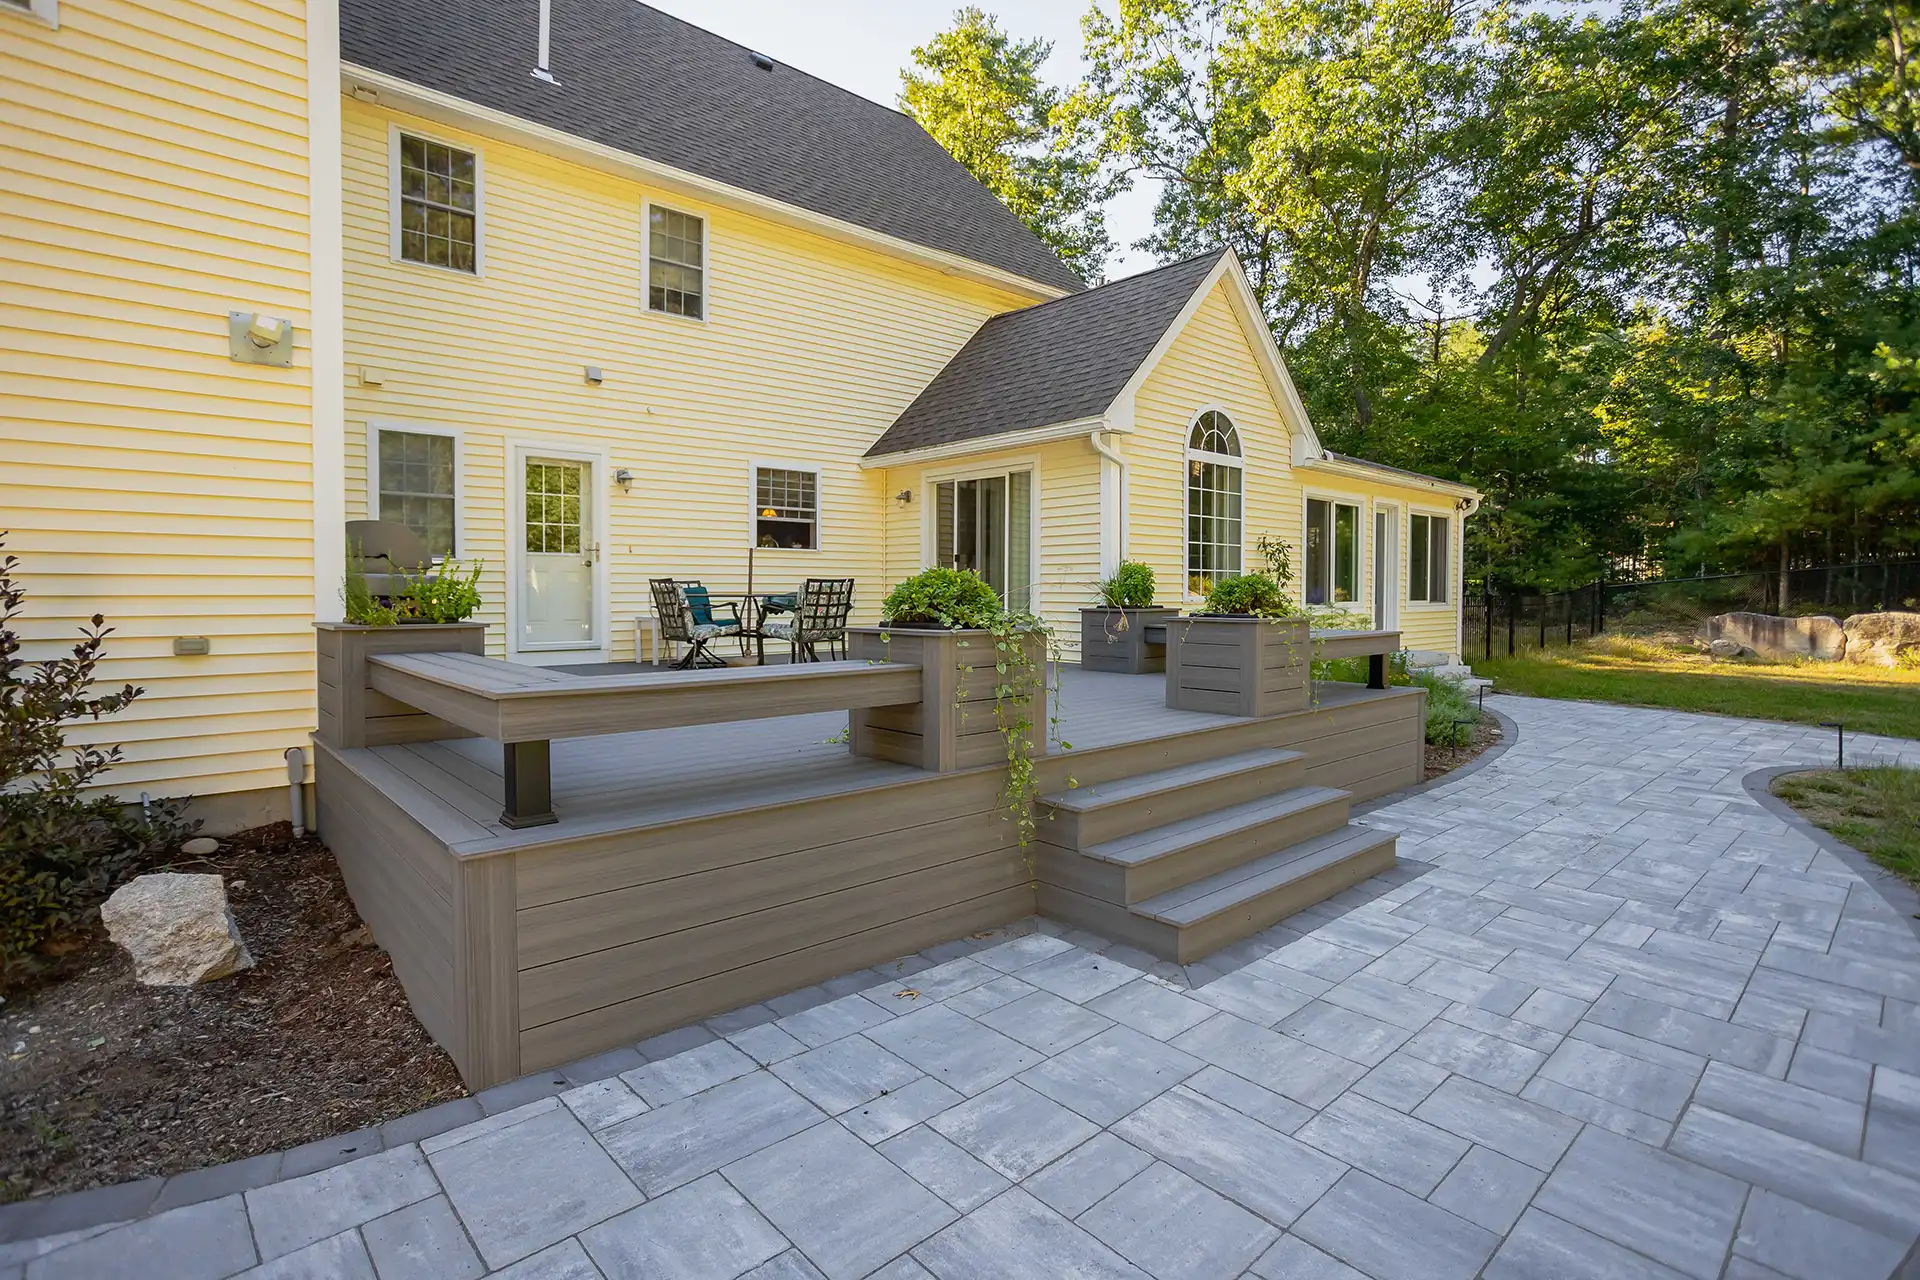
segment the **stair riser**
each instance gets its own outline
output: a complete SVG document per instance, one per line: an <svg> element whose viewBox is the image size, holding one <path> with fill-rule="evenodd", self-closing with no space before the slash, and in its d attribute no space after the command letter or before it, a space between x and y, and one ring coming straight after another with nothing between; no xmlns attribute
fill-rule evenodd
<svg viewBox="0 0 1920 1280"><path fill-rule="evenodd" d="M1337 829L1348 822L1350 802L1344 797L1302 811L1286 814L1265 823L1198 840L1188 847L1131 867L1087 857L1056 843L1055 832L1042 828L1047 842L1036 846L1038 878L1117 905L1134 903L1186 885Z"/></svg>
<svg viewBox="0 0 1920 1280"><path fill-rule="evenodd" d="M1193 782L1160 793L1076 813L1061 808L1044 827L1045 839L1068 848L1082 848L1237 804L1287 791L1305 784L1306 762L1302 758L1280 759L1272 765L1236 773L1226 777Z"/></svg>
<svg viewBox="0 0 1920 1280"><path fill-rule="evenodd" d="M1041 914L1136 947L1167 960L1185 964L1199 960L1392 867L1395 862L1394 842L1389 840L1296 881L1184 929L1132 913L1125 907L1043 881L1038 887L1038 907Z"/></svg>

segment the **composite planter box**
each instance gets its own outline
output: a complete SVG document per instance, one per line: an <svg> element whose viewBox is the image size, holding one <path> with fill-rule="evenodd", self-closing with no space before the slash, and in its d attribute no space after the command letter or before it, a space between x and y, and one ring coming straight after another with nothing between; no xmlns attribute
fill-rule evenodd
<svg viewBox="0 0 1920 1280"><path fill-rule="evenodd" d="M1006 762L1006 749L995 704L995 637L989 631L867 627L848 628L849 658L915 664L922 668L922 696L917 704L851 710L850 747L857 754L944 772ZM1045 752L1047 714L1045 680L1041 677L1027 703L1008 707L1009 716L1024 711L1033 756ZM1045 677L1046 648L1041 636L1025 636L1026 653L1036 672Z"/></svg>
<svg viewBox="0 0 1920 1280"><path fill-rule="evenodd" d="M1080 666L1086 670L1133 674L1157 673L1166 670L1166 645L1161 642L1147 643L1146 634L1149 625L1164 624L1177 615L1177 609L1160 607L1136 608L1089 607L1081 610Z"/></svg>
<svg viewBox="0 0 1920 1280"><path fill-rule="evenodd" d="M373 690L368 683L367 657L376 654L452 652L485 655L485 624L477 622L377 626L316 622L318 693L317 739L335 748L367 747L475 736L464 730Z"/></svg>
<svg viewBox="0 0 1920 1280"><path fill-rule="evenodd" d="M1173 619L1166 624L1166 705L1171 708L1241 716L1265 716L1305 710L1309 704L1309 673L1312 654L1308 620L1217 616L1191 616Z"/></svg>

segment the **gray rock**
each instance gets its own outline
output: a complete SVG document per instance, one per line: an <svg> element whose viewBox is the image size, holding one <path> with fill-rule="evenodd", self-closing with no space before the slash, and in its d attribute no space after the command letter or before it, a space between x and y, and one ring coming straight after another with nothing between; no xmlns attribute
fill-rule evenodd
<svg viewBox="0 0 1920 1280"><path fill-rule="evenodd" d="M100 909L111 938L133 956L136 980L145 985L192 985L222 978L254 964L229 910L223 878L213 874L158 873L139 876L116 891Z"/></svg>
<svg viewBox="0 0 1920 1280"><path fill-rule="evenodd" d="M186 841L181 845L180 850L183 854L191 856L207 856L217 852L220 846L218 841L210 837L196 837Z"/></svg>
<svg viewBox="0 0 1920 1280"><path fill-rule="evenodd" d="M1769 661L1790 661L1798 658L1837 661L1847 653L1848 637L1840 621L1829 616L1787 617L1745 612L1734 612L1709 618L1701 626L1700 636L1716 656L1734 656L1720 653L1720 642L1729 641Z"/></svg>
<svg viewBox="0 0 1920 1280"><path fill-rule="evenodd" d="M1850 615L1842 625L1846 639L1845 657L1847 661L1887 667L1896 667L1904 655L1920 653L1920 614L1906 611Z"/></svg>
<svg viewBox="0 0 1920 1280"><path fill-rule="evenodd" d="M1746 648L1735 640L1721 638L1707 642L1707 650L1712 657L1720 659L1731 659L1736 658L1747 652Z"/></svg>

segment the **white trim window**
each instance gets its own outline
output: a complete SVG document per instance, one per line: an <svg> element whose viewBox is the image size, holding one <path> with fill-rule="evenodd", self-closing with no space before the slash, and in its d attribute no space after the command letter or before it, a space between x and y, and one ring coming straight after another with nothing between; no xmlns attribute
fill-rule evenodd
<svg viewBox="0 0 1920 1280"><path fill-rule="evenodd" d="M819 475L817 469L755 464L754 470L754 544L761 549L817 550L820 546Z"/></svg>
<svg viewBox="0 0 1920 1280"><path fill-rule="evenodd" d="M474 276L481 273L483 249L481 159L479 153L395 128L392 133L393 258Z"/></svg>
<svg viewBox="0 0 1920 1280"><path fill-rule="evenodd" d="M1451 573L1451 517L1415 513L1410 516L1409 547L1409 601L1442 605L1448 602Z"/></svg>
<svg viewBox="0 0 1920 1280"><path fill-rule="evenodd" d="M1305 602L1309 605L1343 605L1357 602L1360 590L1361 508L1357 502L1309 497L1306 502L1305 559Z"/></svg>
<svg viewBox="0 0 1920 1280"><path fill-rule="evenodd" d="M11 12L38 19L50 27L58 29L59 25L58 5L60 0L0 0L0 12Z"/></svg>
<svg viewBox="0 0 1920 1280"><path fill-rule="evenodd" d="M369 481L369 504L376 519L404 524L421 537L436 560L454 556L459 552L458 523L458 438L452 434L375 426Z"/></svg>
<svg viewBox="0 0 1920 1280"><path fill-rule="evenodd" d="M1200 413L1190 431L1186 452L1187 577L1189 594L1203 595L1216 580L1242 572L1244 533L1244 459L1236 428L1226 414L1215 409Z"/></svg>
<svg viewBox="0 0 1920 1280"><path fill-rule="evenodd" d="M648 282L647 305L651 311L703 320L706 315L706 219L651 203L647 207L646 247Z"/></svg>

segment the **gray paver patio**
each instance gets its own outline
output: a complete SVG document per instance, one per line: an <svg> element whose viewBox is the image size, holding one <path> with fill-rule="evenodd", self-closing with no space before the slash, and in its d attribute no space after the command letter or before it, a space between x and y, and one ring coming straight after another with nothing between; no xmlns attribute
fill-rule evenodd
<svg viewBox="0 0 1920 1280"><path fill-rule="evenodd" d="M1273 1280L1670 1277L1886 1280L1920 1232L1920 939L1858 871L1744 792L1749 771L1831 758L1826 731L1639 709L1496 697L1520 738L1483 770L1376 808L1363 821L1400 832L1401 866L1202 964L1180 968L1037 921L877 967L490 1094L452 1130L399 1121L366 1140L383 1152L276 1182L199 1175L98 1203L130 1206L133 1222L89 1229L57 1203L0 1210L0 1280L104 1276L345 1276L419 1280L489 1274L527 1280L633 1276L749 1278L1261 1277ZM1849 755L1920 761L1920 744L1854 737ZM65 1235L16 1239L36 1220Z"/></svg>

